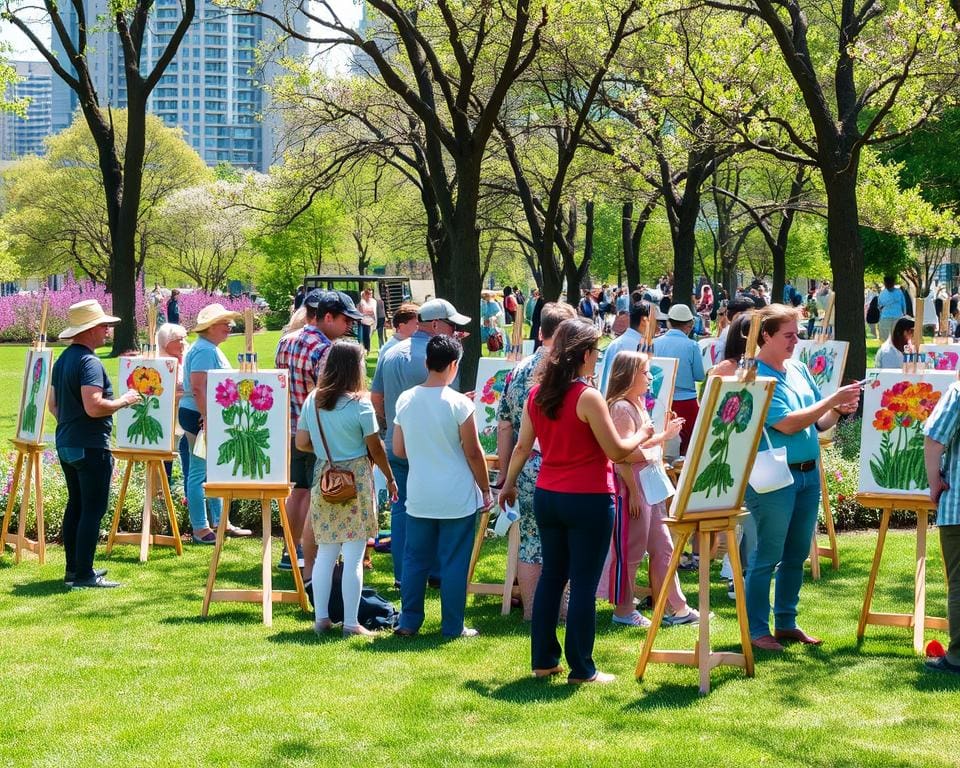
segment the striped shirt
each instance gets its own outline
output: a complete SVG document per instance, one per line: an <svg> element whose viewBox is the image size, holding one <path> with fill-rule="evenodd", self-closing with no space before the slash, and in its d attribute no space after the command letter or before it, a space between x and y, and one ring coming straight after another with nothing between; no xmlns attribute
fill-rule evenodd
<svg viewBox="0 0 960 768"><path fill-rule="evenodd" d="M941 526L960 525L960 382L955 382L940 399L925 424L924 431L925 436L947 447L942 458L942 474L949 488L940 495L937 514L937 524Z"/></svg>
<svg viewBox="0 0 960 768"><path fill-rule="evenodd" d="M275 368L288 370L290 386L290 404L291 436L296 433L301 409L307 396L315 387L322 369L323 359L332 343L316 326L307 325L282 337L278 344L275 360Z"/></svg>

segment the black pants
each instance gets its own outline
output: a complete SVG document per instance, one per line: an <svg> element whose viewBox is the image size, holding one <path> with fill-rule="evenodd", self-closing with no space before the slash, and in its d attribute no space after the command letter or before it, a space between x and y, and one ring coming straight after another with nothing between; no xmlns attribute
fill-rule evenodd
<svg viewBox="0 0 960 768"><path fill-rule="evenodd" d="M567 617L564 652L570 668L569 677L577 679L589 679L597 671L592 656L595 634L596 612L596 592L611 539L614 515L614 503L612 494L588 493L560 493L537 488L534 494L534 511L541 540L543 564L534 599L531 632L532 669L549 669L559 664L561 648L556 635L563 590L569 578L570 596Z"/></svg>
<svg viewBox="0 0 960 768"><path fill-rule="evenodd" d="M377 330L379 345L381 347L383 346L386 340L385 327L385 317L381 317L377 319Z"/></svg>
<svg viewBox="0 0 960 768"><path fill-rule="evenodd" d="M360 325L361 333L361 341L366 352L369 352L371 348L371 325L362 324Z"/></svg>
<svg viewBox="0 0 960 768"><path fill-rule="evenodd" d="M947 652L948 661L954 664L960 664L960 525L948 525L939 527L940 541L947 574L948 588L947 604L950 640Z"/></svg>
<svg viewBox="0 0 960 768"><path fill-rule="evenodd" d="M74 574L78 582L94 577L93 564L102 520L106 513L114 459L108 449L80 448L58 448L58 454L66 482L68 497L62 525L63 542L66 558L66 571Z"/></svg>

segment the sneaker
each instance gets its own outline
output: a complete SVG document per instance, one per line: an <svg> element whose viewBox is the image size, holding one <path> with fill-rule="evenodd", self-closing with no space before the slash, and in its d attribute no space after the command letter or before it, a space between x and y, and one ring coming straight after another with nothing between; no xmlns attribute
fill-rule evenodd
<svg viewBox="0 0 960 768"><path fill-rule="evenodd" d="M700 619L700 613L695 609L690 608L686 613L679 615L664 616L663 620L663 624L667 626L694 625L698 624ZM714 618L714 615L711 611L710 618Z"/></svg>
<svg viewBox="0 0 960 768"><path fill-rule="evenodd" d="M635 609L632 613L626 616L619 616L615 614L612 617L612 624L617 625L633 626L640 628L649 628L652 621Z"/></svg>
<svg viewBox="0 0 960 768"><path fill-rule="evenodd" d="M733 580L727 580L727 595L728 599L732 600L736 599L735 585Z"/></svg>
<svg viewBox="0 0 960 768"><path fill-rule="evenodd" d="M75 573L68 570L65 574L64 581L65 585L69 586L73 586L73 582L75 581ZM96 577L101 577L107 575L107 569L94 569L94 573Z"/></svg>
<svg viewBox="0 0 960 768"><path fill-rule="evenodd" d="M304 566L304 560L302 548L300 545L297 545L295 549L296 549L297 559L297 567L302 569Z"/></svg>
<svg viewBox="0 0 960 768"><path fill-rule="evenodd" d="M71 584L72 589L101 588L114 588L122 586L118 582L108 580L102 576L95 576L94 577L80 581L75 581Z"/></svg>
<svg viewBox="0 0 960 768"><path fill-rule="evenodd" d="M956 675L960 675L960 665L954 664L947 660L945 656L934 659L928 660L925 663L925 668L934 671L938 671L945 672Z"/></svg>
<svg viewBox="0 0 960 768"><path fill-rule="evenodd" d="M292 565L288 551L284 547L281 558L277 566L278 570L285 571L292 571Z"/></svg>
<svg viewBox="0 0 960 768"><path fill-rule="evenodd" d="M684 571L693 571L698 569L699 563L699 557L696 555L685 553L682 554L678 565L678 569Z"/></svg>

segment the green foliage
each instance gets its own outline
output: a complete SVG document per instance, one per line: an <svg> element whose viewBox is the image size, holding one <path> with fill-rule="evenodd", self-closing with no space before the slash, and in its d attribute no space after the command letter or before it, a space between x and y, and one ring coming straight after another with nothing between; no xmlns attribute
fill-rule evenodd
<svg viewBox="0 0 960 768"><path fill-rule="evenodd" d="M960 154L956 150L957 137L960 133L960 107L954 106L946 109L938 119L928 121L882 153L884 159L899 164L901 181L905 188L917 187L924 200L937 207L948 207L956 209L960 203Z"/></svg>
<svg viewBox="0 0 960 768"><path fill-rule="evenodd" d="M908 244L904 237L892 234L861 225L859 229L864 249L864 265L867 272L883 275L898 275L907 267L909 260Z"/></svg>

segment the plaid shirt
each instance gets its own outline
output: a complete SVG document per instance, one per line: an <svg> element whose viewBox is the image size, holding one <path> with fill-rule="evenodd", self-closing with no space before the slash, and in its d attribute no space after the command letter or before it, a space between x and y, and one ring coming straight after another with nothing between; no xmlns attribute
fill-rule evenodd
<svg viewBox="0 0 960 768"><path fill-rule="evenodd" d="M940 496L936 520L939 526L960 525L960 381L952 384L937 404L925 423L924 435L947 447L942 459L942 474L950 488Z"/></svg>
<svg viewBox="0 0 960 768"><path fill-rule="evenodd" d="M279 341L275 359L275 368L285 369L289 372L290 398L291 435L295 435L302 406L307 396L315 387L322 369L326 354L332 343L319 329L311 325L307 325L286 335Z"/></svg>

